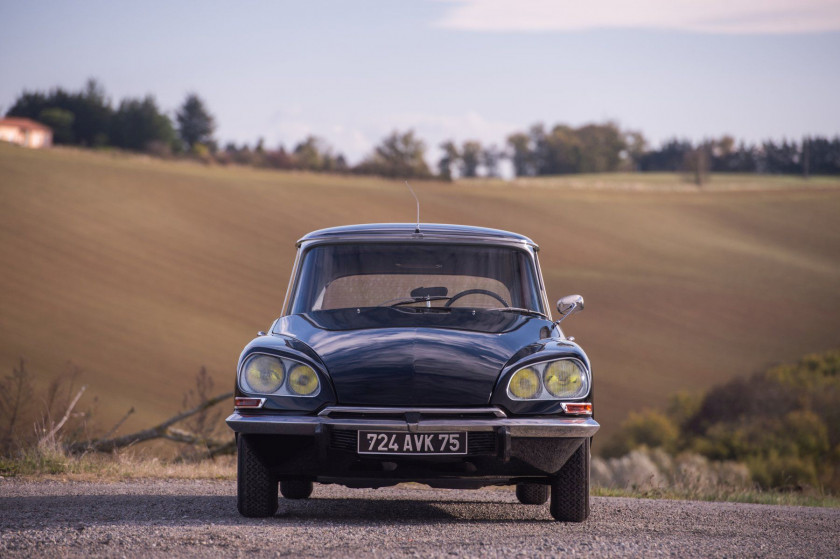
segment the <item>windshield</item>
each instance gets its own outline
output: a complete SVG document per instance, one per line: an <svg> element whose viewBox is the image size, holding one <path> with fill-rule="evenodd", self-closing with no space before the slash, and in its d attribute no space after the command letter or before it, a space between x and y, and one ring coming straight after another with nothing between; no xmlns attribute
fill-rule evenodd
<svg viewBox="0 0 840 559"><path fill-rule="evenodd" d="M297 314L353 308L390 307L408 312L444 312L450 309L523 309L542 313L533 263L528 252L517 248L496 246L418 243L406 244L377 244L371 243L322 245L311 248L304 253L291 313Z"/></svg>

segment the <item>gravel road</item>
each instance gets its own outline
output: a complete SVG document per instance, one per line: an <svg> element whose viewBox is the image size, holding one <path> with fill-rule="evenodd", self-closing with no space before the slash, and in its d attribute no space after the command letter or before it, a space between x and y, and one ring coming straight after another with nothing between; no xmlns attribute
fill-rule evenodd
<svg viewBox="0 0 840 559"><path fill-rule="evenodd" d="M282 501L274 518L253 520L240 517L235 508L235 482L226 481L138 481L109 483L2 481L0 487L0 557L192 557L225 556L361 557L557 557L561 556L586 557L840 557L840 510L835 509L614 498L593 498L591 519L581 525L552 523L547 506L518 505L511 490L445 491L413 486L374 490L351 490L336 486L316 486L312 499L305 501Z"/></svg>

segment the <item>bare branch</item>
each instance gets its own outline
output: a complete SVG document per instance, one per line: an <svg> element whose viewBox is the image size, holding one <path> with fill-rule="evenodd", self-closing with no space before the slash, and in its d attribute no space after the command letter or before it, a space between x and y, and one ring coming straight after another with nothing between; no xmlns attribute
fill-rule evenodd
<svg viewBox="0 0 840 559"><path fill-rule="evenodd" d="M203 411L233 396L233 392L228 392L209 399L190 410L178 414L172 417L156 426L127 435L110 439L101 439L74 443L66 447L68 451L74 453L89 451L108 452L137 443L159 438L171 438L166 435L172 425ZM170 433L172 437L178 436Z"/></svg>
<svg viewBox="0 0 840 559"><path fill-rule="evenodd" d="M219 455L228 454L233 454L235 451L235 440L221 441L200 436L180 429L169 428L163 436L163 438L177 442L203 446L207 449L203 454L202 458L212 458Z"/></svg>
<svg viewBox="0 0 840 559"><path fill-rule="evenodd" d="M131 415L135 412L135 408L132 406L128 411L123 418L118 421L102 438L103 439L107 438L114 434L119 428L128 418Z"/></svg>
<svg viewBox="0 0 840 559"><path fill-rule="evenodd" d="M189 444L201 445L209 447L214 441L208 439L187 431L173 428L168 428L163 435L163 438L177 442Z"/></svg>
<svg viewBox="0 0 840 559"><path fill-rule="evenodd" d="M56 425L38 442L42 444L52 439L63 426L69 418L73 409L86 389L86 386L82 386L68 407L64 415L57 425Z"/></svg>

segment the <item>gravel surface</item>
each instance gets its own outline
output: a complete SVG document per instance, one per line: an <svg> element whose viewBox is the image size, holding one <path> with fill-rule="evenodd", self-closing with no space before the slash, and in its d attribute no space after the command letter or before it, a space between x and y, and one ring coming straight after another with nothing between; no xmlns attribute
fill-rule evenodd
<svg viewBox="0 0 840 559"><path fill-rule="evenodd" d="M227 481L137 481L113 483L97 483L2 480L0 486L0 557L191 557L226 556L361 557L541 557L575 556L588 557L840 557L840 509L615 498L593 498L591 519L581 524L553 523L547 507L519 505L510 489L462 491L406 487L366 490L317 485L310 501L282 501L275 517L255 520L240 517L235 508L235 483Z"/></svg>

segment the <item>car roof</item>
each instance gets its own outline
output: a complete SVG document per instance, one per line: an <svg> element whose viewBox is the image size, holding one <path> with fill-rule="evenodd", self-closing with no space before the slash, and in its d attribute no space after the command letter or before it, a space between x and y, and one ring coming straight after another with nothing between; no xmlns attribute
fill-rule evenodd
<svg viewBox="0 0 840 559"><path fill-rule="evenodd" d="M415 239L424 239L440 241L451 240L463 240L487 242L497 242L501 244L525 244L538 250L538 246L530 238L519 234L497 229L460 225L445 224L411 223L376 223L341 226L318 230L307 234L298 241L297 246L314 241L359 241Z"/></svg>

